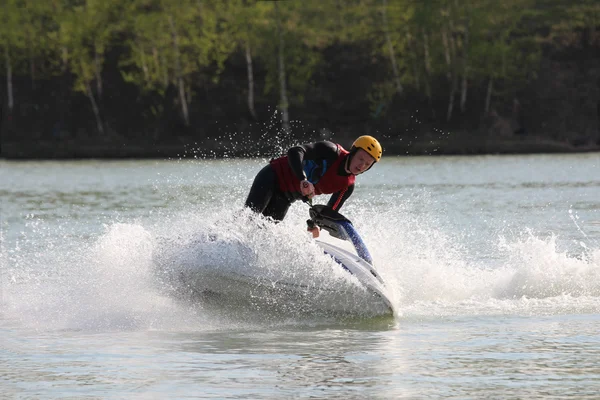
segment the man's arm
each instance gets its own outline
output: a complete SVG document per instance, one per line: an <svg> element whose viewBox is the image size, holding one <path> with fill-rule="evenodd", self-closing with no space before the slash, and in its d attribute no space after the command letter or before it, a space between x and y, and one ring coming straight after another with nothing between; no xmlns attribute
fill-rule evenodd
<svg viewBox="0 0 600 400"><path fill-rule="evenodd" d="M342 190L333 194L332 195L327 205L333 209L333 210L338 211L353 192L354 188L354 184L353 184Z"/></svg>
<svg viewBox="0 0 600 400"><path fill-rule="evenodd" d="M310 143L297 146L290 148L287 153L288 158L288 162L295 176L301 181L307 178L303 170L303 160L327 160L331 161L336 159L338 156L338 146L332 142L326 141L322 141L320 142Z"/></svg>

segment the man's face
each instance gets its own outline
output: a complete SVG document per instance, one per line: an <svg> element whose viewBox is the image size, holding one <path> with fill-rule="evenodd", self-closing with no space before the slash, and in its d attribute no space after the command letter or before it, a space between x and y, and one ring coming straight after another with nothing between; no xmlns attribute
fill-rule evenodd
<svg viewBox="0 0 600 400"><path fill-rule="evenodd" d="M355 175L360 174L369 169L376 160L363 149L359 149L352 158L350 162L349 168L349 172Z"/></svg>

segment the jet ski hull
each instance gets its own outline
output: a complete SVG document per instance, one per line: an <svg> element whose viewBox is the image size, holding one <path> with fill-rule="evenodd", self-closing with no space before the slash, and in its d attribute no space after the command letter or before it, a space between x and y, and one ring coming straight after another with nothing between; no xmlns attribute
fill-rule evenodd
<svg viewBox="0 0 600 400"><path fill-rule="evenodd" d="M371 264L366 261L355 254L332 244L317 239L317 244L322 247L325 253L333 258L335 262L339 264L345 270L356 278L360 283L369 293L372 297L372 303L380 303L380 310L384 313L393 313L393 308L389 293L381 277Z"/></svg>

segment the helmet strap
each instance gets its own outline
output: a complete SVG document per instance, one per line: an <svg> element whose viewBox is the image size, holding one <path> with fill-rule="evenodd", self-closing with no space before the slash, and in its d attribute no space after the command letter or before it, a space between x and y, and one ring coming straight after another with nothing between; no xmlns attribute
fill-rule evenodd
<svg viewBox="0 0 600 400"><path fill-rule="evenodd" d="M359 149L353 146L350 150L350 151L346 158L345 165L345 170L348 171L350 170L350 164L352 160L352 159L358 150ZM351 171L350 173L352 174Z"/></svg>

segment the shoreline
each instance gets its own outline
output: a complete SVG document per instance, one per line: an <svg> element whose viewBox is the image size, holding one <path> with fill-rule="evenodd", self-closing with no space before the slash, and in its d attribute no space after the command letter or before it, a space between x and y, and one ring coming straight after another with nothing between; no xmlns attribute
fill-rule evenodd
<svg viewBox="0 0 600 400"><path fill-rule="evenodd" d="M103 141L57 141L47 140L34 143L36 144L19 142L2 143L0 147L0 159L9 160L63 160L86 159L182 159L205 158L215 159L226 158L250 158L272 156L273 148L264 147L240 151L225 150L225 146L214 145L210 146L187 143L169 144L115 143ZM485 155L504 154L583 153L600 151L600 145L590 144L576 146L570 143L550 140L538 137L518 137L498 139L482 137L457 140L421 140L409 142L401 139L394 141L382 141L385 155L408 156L466 155Z"/></svg>

